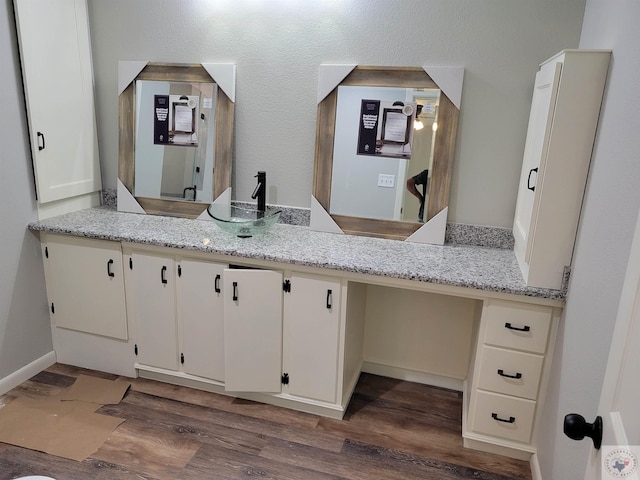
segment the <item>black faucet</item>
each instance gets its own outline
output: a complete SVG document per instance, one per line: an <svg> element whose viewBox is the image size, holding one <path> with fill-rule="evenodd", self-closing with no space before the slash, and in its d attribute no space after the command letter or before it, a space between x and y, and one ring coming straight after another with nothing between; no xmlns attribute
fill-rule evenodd
<svg viewBox="0 0 640 480"><path fill-rule="evenodd" d="M266 171L258 171L258 174L255 176L259 179L256 188L251 196L252 200L257 198L257 211L264 213L266 209Z"/></svg>

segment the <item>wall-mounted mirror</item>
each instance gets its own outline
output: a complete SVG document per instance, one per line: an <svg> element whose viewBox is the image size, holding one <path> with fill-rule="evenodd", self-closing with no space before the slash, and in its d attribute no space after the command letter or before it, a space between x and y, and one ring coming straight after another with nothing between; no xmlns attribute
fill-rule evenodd
<svg viewBox="0 0 640 480"><path fill-rule="evenodd" d="M119 62L119 76L120 142L118 176L118 210L140 213L159 214L196 218L202 216L208 205L225 193L230 196L231 164L235 86L235 66L228 64L181 65L140 62Z"/></svg>
<svg viewBox="0 0 640 480"><path fill-rule="evenodd" d="M312 225L314 229L440 244L444 241L452 164L455 145L462 85L463 69L458 67L375 67L340 65L323 65L320 70L318 116L312 211Z"/></svg>

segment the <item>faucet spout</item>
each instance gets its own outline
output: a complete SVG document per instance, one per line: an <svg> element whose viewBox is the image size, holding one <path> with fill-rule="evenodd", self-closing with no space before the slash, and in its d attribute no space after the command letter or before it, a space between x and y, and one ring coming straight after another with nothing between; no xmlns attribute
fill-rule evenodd
<svg viewBox="0 0 640 480"><path fill-rule="evenodd" d="M266 171L258 171L258 174L255 176L259 179L256 188L251 196L252 200L257 198L257 210L260 212L265 212L266 208Z"/></svg>

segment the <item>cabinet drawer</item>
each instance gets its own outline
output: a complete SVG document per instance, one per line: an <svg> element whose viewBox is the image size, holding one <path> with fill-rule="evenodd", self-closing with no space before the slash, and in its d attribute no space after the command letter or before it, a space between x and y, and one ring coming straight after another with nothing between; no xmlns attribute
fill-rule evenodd
<svg viewBox="0 0 640 480"><path fill-rule="evenodd" d="M528 443L530 440L533 424L536 402L529 400L478 390L473 420L471 428L476 432L519 442Z"/></svg>
<svg viewBox="0 0 640 480"><path fill-rule="evenodd" d="M552 308L541 306L489 300L485 302L482 316L482 320L485 324L485 333L483 342L487 344L539 353L544 353L551 321Z"/></svg>
<svg viewBox="0 0 640 480"><path fill-rule="evenodd" d="M480 361L477 367L479 372L478 388L534 400L536 400L544 356L522 352L512 351L488 346L484 346L481 351Z"/></svg>

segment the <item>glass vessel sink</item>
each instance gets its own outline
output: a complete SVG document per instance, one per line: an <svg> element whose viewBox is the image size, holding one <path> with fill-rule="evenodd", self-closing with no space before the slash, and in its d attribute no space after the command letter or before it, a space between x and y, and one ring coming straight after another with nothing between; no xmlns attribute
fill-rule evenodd
<svg viewBox="0 0 640 480"><path fill-rule="evenodd" d="M211 204L207 209L208 214L212 217L213 221L222 229L239 237L244 238L265 232L280 218L281 210L271 207L266 207L265 211L261 212L254 208L248 208L225 204Z"/></svg>

